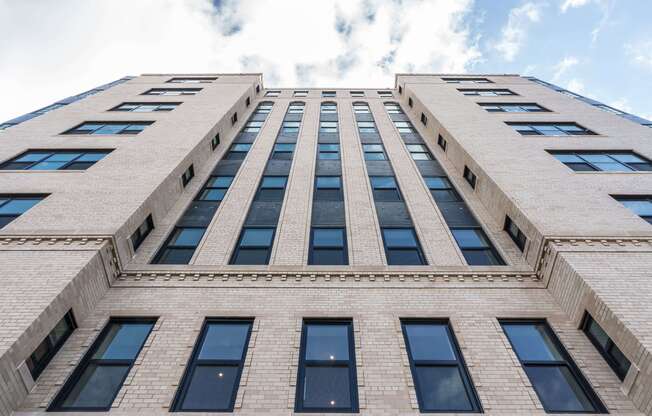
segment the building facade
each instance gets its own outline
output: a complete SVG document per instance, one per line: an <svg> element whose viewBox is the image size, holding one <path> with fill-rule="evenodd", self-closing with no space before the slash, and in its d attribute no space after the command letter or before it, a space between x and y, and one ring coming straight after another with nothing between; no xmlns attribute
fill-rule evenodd
<svg viewBox="0 0 652 416"><path fill-rule="evenodd" d="M310 412L409 415L429 412L528 415L563 413L608 413L622 415L652 415L652 174L652 131L650 123L530 77L508 75L397 74L394 89L265 89L261 74L148 74L120 80L3 125L0 141L0 416L95 411L134 415L200 411L276 415Z"/></svg>

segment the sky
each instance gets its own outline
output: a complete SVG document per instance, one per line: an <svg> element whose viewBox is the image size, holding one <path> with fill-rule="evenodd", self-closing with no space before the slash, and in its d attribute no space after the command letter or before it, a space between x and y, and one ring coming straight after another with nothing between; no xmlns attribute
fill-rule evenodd
<svg viewBox="0 0 652 416"><path fill-rule="evenodd" d="M455 73L515 73L535 76L652 121L652 24L652 0L245 0L0 0L0 118L1 122L128 75L147 73L195 73L262 72L266 88L335 87L392 88L396 72Z"/></svg>

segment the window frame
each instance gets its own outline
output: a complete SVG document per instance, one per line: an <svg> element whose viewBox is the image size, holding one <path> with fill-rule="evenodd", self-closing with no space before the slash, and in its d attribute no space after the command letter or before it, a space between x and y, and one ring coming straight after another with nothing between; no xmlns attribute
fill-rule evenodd
<svg viewBox="0 0 652 416"><path fill-rule="evenodd" d="M452 84L494 84L494 82L487 78L483 77L443 77L441 78L445 83Z"/></svg>
<svg viewBox="0 0 652 416"><path fill-rule="evenodd" d="M337 94L337 92L333 90L324 90L326 91L321 91L321 98L336 98Z"/></svg>
<svg viewBox="0 0 652 416"><path fill-rule="evenodd" d="M339 143L318 143L317 146L317 159L320 160L340 160L341 156L340 151L341 151L341 147ZM321 145L328 146L337 146L338 150L321 150ZM332 155L334 154L338 156L334 158L321 158L322 154L327 155Z"/></svg>
<svg viewBox="0 0 652 416"><path fill-rule="evenodd" d="M637 216L652 225L652 215L645 216L639 214L628 207L621 202L626 201L639 201L639 202L643 201L647 202L652 205L652 195L642 194L644 195L610 195L626 209L633 214Z"/></svg>
<svg viewBox="0 0 652 416"><path fill-rule="evenodd" d="M544 107L537 103L527 102L529 103L507 103L485 102L476 103L486 111L492 113L492 112L507 113L538 113L551 112L550 110ZM535 106L539 108L536 110L528 110L523 107L525 106ZM508 111L504 108L520 108L520 111ZM499 107L499 110L490 110L487 108L493 106Z"/></svg>
<svg viewBox="0 0 652 416"><path fill-rule="evenodd" d="M211 140L211 150L213 151L217 148L220 143L220 136L219 131Z"/></svg>
<svg viewBox="0 0 652 416"><path fill-rule="evenodd" d="M182 186L185 188L195 176L194 167L193 163L182 173L181 178Z"/></svg>
<svg viewBox="0 0 652 416"><path fill-rule="evenodd" d="M135 112L139 113L152 112L168 112L172 111L182 104L182 102L122 102L122 103L108 110L112 112ZM150 111L135 111L142 106L156 106L156 108ZM136 106L135 108L131 109L122 109L120 108L127 105ZM160 109L161 106L174 106L170 109Z"/></svg>
<svg viewBox="0 0 652 416"><path fill-rule="evenodd" d="M275 98L280 96L281 92L280 90L268 90L267 92L266 90L264 97L268 97Z"/></svg>
<svg viewBox="0 0 652 416"><path fill-rule="evenodd" d="M523 136L561 137L568 137L598 136L599 134L575 122L530 122L526 121L520 122L511 122L507 121L504 123L511 127L519 134ZM580 129L581 133L576 132L568 133L559 126L572 126ZM550 127L552 131L556 131L563 134L545 134L543 129L537 128L544 126ZM517 130L518 126L528 127L528 130ZM524 134L523 131L528 131L533 133Z"/></svg>
<svg viewBox="0 0 652 416"><path fill-rule="evenodd" d="M308 265L322 265L329 266L329 264L317 263L314 262L314 249L325 251L341 251L343 256L344 262L336 265L348 265L349 263L348 249L346 228L339 226L312 226L310 230L310 239L309 248ZM314 240L315 230L329 230L340 230L342 233L342 246L337 247L333 246L315 246Z"/></svg>
<svg viewBox="0 0 652 416"><path fill-rule="evenodd" d="M465 226L449 226L449 229L457 246L462 254L466 263L470 266L502 266L506 265L504 258L500 254L496 246L485 231L481 225L469 225ZM477 236L479 233L479 239L483 239L486 241L486 245L480 246L469 246L463 247L455 236L455 231L459 230L475 230ZM496 260L496 264L470 264L466 257L465 252L484 252L489 250ZM465 203L460 197L460 200Z"/></svg>
<svg viewBox="0 0 652 416"><path fill-rule="evenodd" d="M0 170L12 170L21 171L25 170L44 171L57 171L61 170L80 171L85 171L106 157L116 149L29 149L0 164ZM30 169L33 167L45 161L52 156L60 153L78 153L80 154L60 167L55 169ZM29 162L18 162L17 160L31 152L38 152L49 153L37 161ZM88 154L92 154L93 153L104 153L104 156L96 161L92 162L79 162L79 159ZM29 165L21 169L5 169L5 167L13 163L29 163ZM92 164L85 169L69 169L67 168L76 163L90 163Z"/></svg>
<svg viewBox="0 0 652 416"><path fill-rule="evenodd" d="M447 142L445 138L440 134L438 136L437 143L440 148L445 152L446 152L447 148Z"/></svg>
<svg viewBox="0 0 652 416"><path fill-rule="evenodd" d="M53 327L25 361L27 367L33 380L36 381L72 334L78 326L72 309L69 309L59 321ZM66 321L70 329L67 333L54 344L50 338L50 335L59 324L60 322L65 320ZM44 342L48 345L48 350L44 357L39 360L36 364L30 364L36 361L32 357Z"/></svg>
<svg viewBox="0 0 652 416"><path fill-rule="evenodd" d="M166 83L183 84L209 83L215 82L218 78L217 76L215 77L173 77L166 81Z"/></svg>
<svg viewBox="0 0 652 416"><path fill-rule="evenodd" d="M638 169L635 165L630 162L623 162L613 158L613 155L627 155L636 157L644 161L642 164L648 164L652 166L652 161L631 150L616 150L612 151L606 150L602 151L598 150L559 150L548 150L546 151L556 159L559 162L575 172L587 172L591 173L600 172L628 173L635 172L652 172L652 168L651 170ZM616 163L620 164L629 169L630 170L604 170L594 163L584 157L588 155L606 156L611 159ZM557 158L558 155L568 155L577 157L583 161L581 162L565 162ZM572 167L576 164L585 164L593 170L577 170Z"/></svg>
<svg viewBox="0 0 652 416"><path fill-rule="evenodd" d="M105 136L130 135L137 135L144 131L146 127L153 125L156 121L147 121L143 120L139 121L85 121L61 133L61 135L83 135L87 136L92 135ZM119 131L115 133L105 134L96 134L94 133L109 125L124 125L124 127ZM92 130L79 130L79 128L88 124L92 125L94 124L100 126ZM128 132L130 126L143 126L143 128L134 133Z"/></svg>
<svg viewBox="0 0 652 416"><path fill-rule="evenodd" d="M388 266L419 266L428 265L427 259L424 253L414 226L385 226L380 228L385 255ZM385 236L385 230L408 230L411 232L416 244L414 247L395 246L389 244ZM394 252L411 251L415 250L420 260L420 264L390 264L390 250L393 250Z"/></svg>
<svg viewBox="0 0 652 416"><path fill-rule="evenodd" d="M134 252L137 250L154 228L155 228L153 220L152 214L149 214L137 229L133 232L129 238ZM142 229L143 225L147 225L147 229L143 234Z"/></svg>
<svg viewBox="0 0 652 416"><path fill-rule="evenodd" d="M194 253L204 237L207 228L199 226L179 226L175 224L165 241L157 251L157 252L151 263L156 264L188 264L190 263L163 263L159 261L164 257L167 250L193 250L193 252L189 259L189 262L194 255ZM184 230L187 229L195 229L202 230L202 235L196 245L184 244L172 244L173 239L177 236L177 230Z"/></svg>
<svg viewBox="0 0 652 416"><path fill-rule="evenodd" d="M49 194L0 194L0 201L4 199L7 201L0 202L0 208L6 205L15 200L31 200L38 199L38 201L30 207L24 211L17 215L11 214L0 213L0 218L12 218L4 226L0 224L0 230L13 221L24 214L44 200Z"/></svg>
<svg viewBox="0 0 652 416"><path fill-rule="evenodd" d="M230 258L229 265L268 265L271 257L271 253L274 246L274 243L278 226L248 226L243 226L232 254ZM246 231L251 229L257 229L272 230L270 245L266 246L259 245L242 247L242 241L245 235ZM267 250L265 263L236 263L239 254L242 249L251 249L256 250L263 249Z"/></svg>
<svg viewBox="0 0 652 416"><path fill-rule="evenodd" d="M202 88L151 88L149 89L139 95L162 96L180 96L184 95L187 96L191 95L195 95L201 91L202 91Z"/></svg>
<svg viewBox="0 0 652 416"><path fill-rule="evenodd" d="M471 171L471 170L466 164L464 167L463 173L463 177L468 184L470 185L472 189L475 189L477 184L477 175Z"/></svg>
<svg viewBox="0 0 652 416"><path fill-rule="evenodd" d="M514 96L518 96L520 95L509 89L503 88L480 89L476 88L460 88L457 90L465 96L488 97Z"/></svg>
<svg viewBox="0 0 652 416"><path fill-rule="evenodd" d="M506 214L505 218L503 230L507 233L515 244L520 250L520 251L524 253L527 242L527 237L511 218ZM516 234L513 234L512 225L516 230Z"/></svg>
<svg viewBox="0 0 652 416"><path fill-rule="evenodd" d="M614 342L612 338L607 334L599 323L590 315L586 310L582 319L580 327L582 331L607 363L621 382L625 380L631 366L631 362ZM604 349L589 330L590 325L593 321L607 337L607 345ZM617 349L628 362L627 370L623 373L620 369L620 367L616 360L612 357L611 352L613 348Z"/></svg>

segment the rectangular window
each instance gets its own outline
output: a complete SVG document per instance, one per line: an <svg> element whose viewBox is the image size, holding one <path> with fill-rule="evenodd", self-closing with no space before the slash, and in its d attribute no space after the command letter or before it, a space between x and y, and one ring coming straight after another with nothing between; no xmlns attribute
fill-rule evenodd
<svg viewBox="0 0 652 416"><path fill-rule="evenodd" d="M273 106L273 102L266 102L259 104L256 108L253 114L267 114L271 112Z"/></svg>
<svg viewBox="0 0 652 416"><path fill-rule="evenodd" d="M525 235L519 228L511 219L509 216L505 216L504 229L520 250L524 251L526 245L527 239Z"/></svg>
<svg viewBox="0 0 652 416"><path fill-rule="evenodd" d="M498 96L516 96L517 94L507 89L458 89L464 96L469 96L493 97Z"/></svg>
<svg viewBox="0 0 652 416"><path fill-rule="evenodd" d="M413 160L432 160L433 158L426 146L422 144L407 144L406 146Z"/></svg>
<svg viewBox="0 0 652 416"><path fill-rule="evenodd" d="M401 201L402 199L398 186L393 176L369 176L373 192L374 200L379 201L391 202L392 201Z"/></svg>
<svg viewBox="0 0 652 416"><path fill-rule="evenodd" d="M500 323L506 335L546 412L551 413L606 413L606 410L562 345L547 323L543 320L501 320Z"/></svg>
<svg viewBox="0 0 652 416"><path fill-rule="evenodd" d="M192 354L172 407L173 411L232 412L236 398L245 360L253 322L252 319L211 319L206 319Z"/></svg>
<svg viewBox="0 0 652 416"><path fill-rule="evenodd" d="M220 136L218 132L211 140L211 148L213 151L217 148L220 143Z"/></svg>
<svg viewBox="0 0 652 416"><path fill-rule="evenodd" d="M274 145L273 152L270 159L279 160L291 160L292 158L295 147L295 143L278 143Z"/></svg>
<svg viewBox="0 0 652 416"><path fill-rule="evenodd" d="M263 177L256 195L255 198L260 201L282 201L284 196L285 189L287 182L287 176L263 176Z"/></svg>
<svg viewBox="0 0 652 416"><path fill-rule="evenodd" d="M224 197L234 178L233 176L211 176L207 182L204 186L202 191L197 198L198 201L222 201Z"/></svg>
<svg viewBox="0 0 652 416"><path fill-rule="evenodd" d="M15 219L40 202L46 195L32 195L0 194L0 229L1 229Z"/></svg>
<svg viewBox="0 0 652 416"><path fill-rule="evenodd" d="M437 176L435 177L424 177L424 180L436 202L456 202L463 201L447 177L443 176Z"/></svg>
<svg viewBox="0 0 652 416"><path fill-rule="evenodd" d="M315 187L314 200L343 201L342 181L340 176L317 176L315 182Z"/></svg>
<svg viewBox="0 0 652 416"><path fill-rule="evenodd" d="M311 238L308 265L348 265L348 256L346 242L346 234L344 228L319 228L313 227L311 231Z"/></svg>
<svg viewBox="0 0 652 416"><path fill-rule="evenodd" d="M291 103L288 108L288 114L303 114L305 105L302 103L298 103L294 102L296 103Z"/></svg>
<svg viewBox="0 0 652 416"><path fill-rule="evenodd" d="M468 84L488 84L493 83L493 82L486 78L465 78L461 77L459 78L450 77L446 78L441 79L447 83Z"/></svg>
<svg viewBox="0 0 652 416"><path fill-rule="evenodd" d="M381 230L385 249L386 257L388 265L425 265L426 262L416 235L413 228L382 228Z"/></svg>
<svg viewBox="0 0 652 416"><path fill-rule="evenodd" d="M194 165L191 164L186 171L185 170L181 177L183 187L185 187L191 180L194 176Z"/></svg>
<svg viewBox="0 0 652 416"><path fill-rule="evenodd" d="M476 186L477 179L476 175L467 167L469 166L465 166L464 168L463 175L464 178L469 184L474 190Z"/></svg>
<svg viewBox="0 0 652 416"><path fill-rule="evenodd" d="M362 91L350 91L350 96L356 98L361 98L365 96L364 92Z"/></svg>
<svg viewBox="0 0 652 416"><path fill-rule="evenodd" d="M626 207L646 221L652 225L652 196L648 195L641 195L639 196L615 196L613 197ZM0 214L2 210L1 199L1 195L0 198ZM0 218L0 223L2 219Z"/></svg>
<svg viewBox="0 0 652 416"><path fill-rule="evenodd" d="M385 103L384 106L388 114L403 114L403 112L399 104L393 103Z"/></svg>
<svg viewBox="0 0 652 416"><path fill-rule="evenodd" d="M280 91L276 90L270 90L265 93L265 97L278 97L280 95Z"/></svg>
<svg viewBox="0 0 652 416"><path fill-rule="evenodd" d="M357 123L358 129L360 133L373 133L377 132L375 124L375 122L371 121L358 121Z"/></svg>
<svg viewBox="0 0 652 416"><path fill-rule="evenodd" d="M337 112L337 108L336 104L332 103L322 103L320 109L320 113L325 114L336 114Z"/></svg>
<svg viewBox="0 0 652 416"><path fill-rule="evenodd" d="M176 102L151 102L145 103L129 102L125 102L109 110L110 111L133 112L168 112L173 110L182 103Z"/></svg>
<svg viewBox="0 0 652 416"><path fill-rule="evenodd" d="M631 365L631 363L597 322L593 319L591 315L587 312L584 317L582 325L582 329L586 335L603 357L622 382L625 378Z"/></svg>
<svg viewBox="0 0 652 416"><path fill-rule="evenodd" d="M320 121L320 123L319 132L326 133L337 133L338 131L338 122L334 121Z"/></svg>
<svg viewBox="0 0 652 416"><path fill-rule="evenodd" d="M420 412L482 412L481 406L452 329L447 320L411 319L400 320L406 345L419 406Z"/></svg>
<svg viewBox="0 0 652 416"><path fill-rule="evenodd" d="M393 94L392 91L377 91L378 96L381 98L393 98Z"/></svg>
<svg viewBox="0 0 652 416"><path fill-rule="evenodd" d="M403 92L402 86L399 86L398 88L399 94L402 94Z"/></svg>
<svg viewBox="0 0 652 416"><path fill-rule="evenodd" d="M116 318L110 320L65 384L48 410L53 411L108 411L138 356L155 323L155 319L140 319Z"/></svg>
<svg viewBox="0 0 652 416"><path fill-rule="evenodd" d="M458 245L466 261L470 265L503 265L504 263L492 244L484 232L480 227L451 227L450 229L456 242Z"/></svg>
<svg viewBox="0 0 652 416"><path fill-rule="evenodd" d="M364 103L354 103L353 106L354 113L359 114L365 114L370 113L370 110L368 104Z"/></svg>
<svg viewBox="0 0 652 416"><path fill-rule="evenodd" d="M111 152L113 150L92 150L29 150L14 158L0 165L0 170L85 170L92 166Z"/></svg>
<svg viewBox="0 0 652 416"><path fill-rule="evenodd" d="M575 123L529 122L506 122L506 124L513 127L516 131L522 135L564 136L575 135L596 135L596 133L581 126Z"/></svg>
<svg viewBox="0 0 652 416"><path fill-rule="evenodd" d="M154 228L154 225L152 216L150 213L145 220L138 228L129 238L132 244L134 251L136 251L141 244L146 238Z"/></svg>
<svg viewBox="0 0 652 416"><path fill-rule="evenodd" d="M308 96L308 92L307 90L304 90L300 91L294 91L293 94L294 97L306 97Z"/></svg>
<svg viewBox="0 0 652 416"><path fill-rule="evenodd" d="M302 330L295 408L295 412L343 412L356 413L358 409L357 380L355 360L355 350L353 332L353 324L350 319L342 320L304 320Z"/></svg>
<svg viewBox="0 0 652 416"><path fill-rule="evenodd" d="M35 350L25 361L33 380L36 380L72 333L77 326L71 310L69 310L50 332L46 337L38 346Z"/></svg>
<svg viewBox="0 0 652 416"><path fill-rule="evenodd" d="M427 116L423 113L421 113L421 115L420 119L421 123L425 126L427 125Z"/></svg>
<svg viewBox="0 0 652 416"><path fill-rule="evenodd" d="M568 167L575 171L606 171L617 172L640 171L652 171L652 162L630 151L549 151L553 156Z"/></svg>
<svg viewBox="0 0 652 416"><path fill-rule="evenodd" d="M244 227L231 260L230 264L251 265L264 265L268 264L273 242L275 232L275 228L260 228Z"/></svg>
<svg viewBox="0 0 652 416"><path fill-rule="evenodd" d="M264 123L264 121L248 121L245 125L242 130L242 132L251 133L255 133L259 132L261 128Z"/></svg>
<svg viewBox="0 0 652 416"><path fill-rule="evenodd" d="M410 108L413 108L414 104L413 105L413 100L410 96L408 99L408 104Z"/></svg>
<svg viewBox="0 0 652 416"><path fill-rule="evenodd" d="M205 83L211 83L219 78L215 77L176 77L166 81L169 83L182 83L186 84Z"/></svg>
<svg viewBox="0 0 652 416"><path fill-rule="evenodd" d="M298 121L284 121L282 124L281 130L281 134L291 134L298 133L300 126L301 123Z"/></svg>
<svg viewBox="0 0 652 416"><path fill-rule="evenodd" d="M153 88L140 95L172 96L191 95L196 95L202 88Z"/></svg>
<svg viewBox="0 0 652 416"><path fill-rule="evenodd" d="M523 112L550 112L546 109L537 104L529 103L531 104L515 104L493 103L477 103L482 107L489 112L516 112L514 113Z"/></svg>
<svg viewBox="0 0 652 416"><path fill-rule="evenodd" d="M260 91L260 86L258 83L255 88L256 93L257 95Z"/></svg>
<svg viewBox="0 0 652 416"><path fill-rule="evenodd" d="M604 104L595 104L594 106L604 111L612 113L618 115L625 115L628 114L622 111L606 105Z"/></svg>
<svg viewBox="0 0 652 416"><path fill-rule="evenodd" d="M238 119L237 111L236 113L235 111L231 117L231 124L234 125L237 123ZM253 130L257 132L259 130ZM245 129L244 131L249 131ZM253 123L257 123L255 122L250 122Z"/></svg>
<svg viewBox="0 0 652 416"><path fill-rule="evenodd" d="M163 250L160 251L152 263L158 264L188 264L191 259L205 232L206 227L175 227L173 231L165 242Z"/></svg>
<svg viewBox="0 0 652 416"><path fill-rule="evenodd" d="M394 121L394 124L400 134L410 134L415 133L415 130L410 122L406 121Z"/></svg>
<svg viewBox="0 0 652 416"><path fill-rule="evenodd" d="M231 146L228 154L226 155L225 159L232 160L239 160L244 159L246 155L250 149L252 145L248 143L236 143Z"/></svg>
<svg viewBox="0 0 652 416"><path fill-rule="evenodd" d="M322 91L321 96L325 98L331 98L336 96L336 92L334 91Z"/></svg>
<svg viewBox="0 0 652 416"><path fill-rule="evenodd" d="M442 135L438 135L438 139L437 142L440 148L445 152L447 147L447 142L443 137Z"/></svg>
<svg viewBox="0 0 652 416"><path fill-rule="evenodd" d="M119 122L94 122L85 122L73 128L62 133L63 134L95 135L134 135L139 133L145 129L148 126L154 123L153 121L141 121Z"/></svg>
<svg viewBox="0 0 652 416"><path fill-rule="evenodd" d="M248 107L250 106L251 102L251 101L250 97L247 97L245 101L245 106Z"/></svg>
<svg viewBox="0 0 652 416"><path fill-rule="evenodd" d="M318 160L340 160L340 144L318 144Z"/></svg>

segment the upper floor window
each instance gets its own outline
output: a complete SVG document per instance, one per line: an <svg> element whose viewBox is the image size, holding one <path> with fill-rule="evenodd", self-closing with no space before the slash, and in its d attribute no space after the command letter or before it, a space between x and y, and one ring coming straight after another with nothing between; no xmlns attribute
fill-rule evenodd
<svg viewBox="0 0 652 416"><path fill-rule="evenodd" d="M242 130L243 132L252 133L258 132L264 123L264 121L248 121L245 125Z"/></svg>
<svg viewBox="0 0 652 416"><path fill-rule="evenodd" d="M169 83L182 83L186 84L203 83L211 83L216 80L217 80L217 77L176 77L166 81Z"/></svg>
<svg viewBox="0 0 652 416"><path fill-rule="evenodd" d="M319 131L325 133L334 133L338 132L338 122L336 121L320 121Z"/></svg>
<svg viewBox="0 0 652 416"><path fill-rule="evenodd" d="M222 201L234 178L233 176L212 176L207 182L204 186L204 188L196 200L203 201Z"/></svg>
<svg viewBox="0 0 652 416"><path fill-rule="evenodd" d="M596 135L596 133L581 126L575 123L567 122L563 123L547 122L506 122L506 124L513 127L516 131L522 135L532 135L555 136L582 135Z"/></svg>
<svg viewBox="0 0 652 416"><path fill-rule="evenodd" d="M144 95L169 96L192 95L196 94L203 89L199 88L153 88L141 94Z"/></svg>
<svg viewBox="0 0 652 416"><path fill-rule="evenodd" d="M313 265L344 265L348 264L348 257L346 245L346 233L344 228L312 228L308 264Z"/></svg>
<svg viewBox="0 0 652 416"><path fill-rule="evenodd" d="M248 143L234 143L231 147L225 158L229 160L237 160L244 159L246 155L250 149L252 145Z"/></svg>
<svg viewBox="0 0 652 416"><path fill-rule="evenodd" d="M315 182L315 190L314 199L319 200L342 201L343 199L341 176L317 176Z"/></svg>
<svg viewBox="0 0 652 416"><path fill-rule="evenodd" d="M442 135L438 135L437 145L445 152L447 147L447 142L443 137Z"/></svg>
<svg viewBox="0 0 652 416"><path fill-rule="evenodd" d="M408 106L411 108L413 108L414 104L412 97L409 97L408 100Z"/></svg>
<svg viewBox="0 0 652 416"><path fill-rule="evenodd" d="M613 171L617 172L634 171L652 171L652 162L632 152L615 151L611 152L607 151L581 151L573 152L555 151L550 153L558 160L570 168L575 171Z"/></svg>
<svg viewBox="0 0 652 416"><path fill-rule="evenodd" d="M592 343L598 350L621 381L624 380L631 365L631 363L613 341L606 333L598 323L594 320L590 314L586 313L582 325L582 329Z"/></svg>
<svg viewBox="0 0 652 416"><path fill-rule="evenodd" d="M266 97L277 97L279 96L281 92L278 90L269 90L271 91L267 91L265 94Z"/></svg>
<svg viewBox="0 0 652 416"><path fill-rule="evenodd" d="M384 103L384 106L388 114L403 114L403 112L399 104L393 103Z"/></svg>
<svg viewBox="0 0 652 416"><path fill-rule="evenodd" d="M166 112L171 111L181 104L177 102L167 103L143 103L127 102L119 105L109 110L110 111L137 112Z"/></svg>
<svg viewBox="0 0 652 416"><path fill-rule="evenodd" d="M289 105L288 110L288 114L303 114L305 106L304 103L298 102L294 102Z"/></svg>
<svg viewBox="0 0 652 416"><path fill-rule="evenodd" d="M1 229L15 219L24 213L42 200L46 196L42 195L30 195L0 194L0 229Z"/></svg>
<svg viewBox="0 0 652 416"><path fill-rule="evenodd" d="M271 159L278 160L288 160L292 159L293 154L295 147L295 143L275 143L272 154Z"/></svg>
<svg viewBox="0 0 652 416"><path fill-rule="evenodd" d="M358 129L360 133L373 133L377 131L376 128L375 122L371 121L358 121L357 123Z"/></svg>
<svg viewBox="0 0 652 416"><path fill-rule="evenodd" d="M191 180L194 176L194 165L191 164L186 171L185 170L181 177L183 187L185 187Z"/></svg>
<svg viewBox="0 0 652 416"><path fill-rule="evenodd" d="M421 123L425 126L427 125L427 116L423 113L421 113L420 119Z"/></svg>
<svg viewBox="0 0 652 416"><path fill-rule="evenodd" d="M266 114L270 113L273 106L273 103L269 102L264 102L259 104L256 108L254 112L256 114Z"/></svg>
<svg viewBox="0 0 652 416"><path fill-rule="evenodd" d="M474 227L451 227L452 234L465 259L469 265L503 265L504 263L482 229L478 226Z"/></svg>
<svg viewBox="0 0 652 416"><path fill-rule="evenodd" d="M256 199L260 201L282 201L284 194L285 189L287 182L287 176L263 176L260 186L256 195Z"/></svg>
<svg viewBox="0 0 652 416"><path fill-rule="evenodd" d="M336 92L334 91L322 91L321 94L321 96L327 98L325 97L331 98L336 96Z"/></svg>
<svg viewBox="0 0 652 416"><path fill-rule="evenodd" d="M220 143L220 135L218 132L211 140L211 150L215 150Z"/></svg>
<svg viewBox="0 0 652 416"><path fill-rule="evenodd" d="M461 77L457 78L451 77L447 77L449 78L442 78L446 83L469 84L484 84L493 83L493 82L486 78L471 78Z"/></svg>
<svg viewBox="0 0 652 416"><path fill-rule="evenodd" d="M238 116L237 112L234 112L231 117L231 124L234 125L236 124L238 120Z"/></svg>
<svg viewBox="0 0 652 416"><path fill-rule="evenodd" d="M469 184L473 189L475 189L477 180L477 176L472 172L468 166L464 166L463 176L464 178Z"/></svg>
<svg viewBox="0 0 652 416"><path fill-rule="evenodd" d="M364 160L386 160L387 158L382 144L363 144Z"/></svg>
<svg viewBox="0 0 652 416"><path fill-rule="evenodd" d="M553 413L606 413L606 410L556 336L544 320L501 320L501 325L506 335L546 412Z"/></svg>
<svg viewBox="0 0 652 416"><path fill-rule="evenodd" d="M480 96L485 97L506 96L513 96L517 94L507 89L457 89L461 92L466 96Z"/></svg>
<svg viewBox="0 0 652 416"><path fill-rule="evenodd" d="M167 239L163 249L159 252L153 263L162 264L188 264L191 259L205 232L206 227L175 227L173 231Z"/></svg>
<svg viewBox="0 0 652 416"><path fill-rule="evenodd" d="M62 133L63 134L97 135L112 135L116 134L121 135L133 135L138 134L144 130L148 126L154 123L153 121L131 121L129 122L85 122L73 128Z"/></svg>
<svg viewBox="0 0 652 416"><path fill-rule="evenodd" d="M154 224L153 219L151 213L129 238L132 244L134 251L137 250L142 243L151 232L154 228Z"/></svg>
<svg viewBox="0 0 652 416"><path fill-rule="evenodd" d="M318 144L318 159L323 160L338 160L340 157L340 144Z"/></svg>
<svg viewBox="0 0 652 416"><path fill-rule="evenodd" d="M283 134L289 134L298 133L300 126L301 123L297 121L285 121L282 123L281 132Z"/></svg>
<svg viewBox="0 0 652 416"><path fill-rule="evenodd" d="M520 250L524 251L527 239L525 235L509 216L505 216L504 229Z"/></svg>
<svg viewBox="0 0 652 416"><path fill-rule="evenodd" d="M232 258L230 264L259 265L263 265L268 264L275 233L275 228L267 227L260 228L246 227L242 231L239 240Z"/></svg>
<svg viewBox="0 0 652 416"><path fill-rule="evenodd" d="M336 114L337 112L337 107L335 103L322 103L320 108L320 112L323 114Z"/></svg>
<svg viewBox="0 0 652 416"><path fill-rule="evenodd" d="M614 196L615 199L622 203L625 207L629 209L646 221L652 225L652 195L640 195L638 196ZM2 209L0 204L0 213Z"/></svg>
<svg viewBox="0 0 652 416"><path fill-rule="evenodd" d="M394 124L400 134L408 134L413 133L415 132L414 128L410 122L406 121L394 121Z"/></svg>
<svg viewBox="0 0 652 416"><path fill-rule="evenodd" d="M29 357L24 361L34 381L36 380L65 342L77 326L71 310L70 309L55 326Z"/></svg>
<svg viewBox="0 0 652 416"><path fill-rule="evenodd" d="M436 176L432 177L424 177L424 180L434 199L438 202L457 202L461 201L461 198L447 177L443 176Z"/></svg>
<svg viewBox="0 0 652 416"><path fill-rule="evenodd" d="M550 112L547 109L537 104L531 103L525 103L521 104L517 103L478 103L479 106L483 107L486 111L491 112Z"/></svg>
<svg viewBox="0 0 652 416"><path fill-rule="evenodd" d="M406 146L413 160L433 160L432 156L426 146L422 144L408 144Z"/></svg>
<svg viewBox="0 0 652 416"><path fill-rule="evenodd" d="M395 179L393 176L370 176L370 180L373 192L374 200L377 201L398 201L402 200L401 194Z"/></svg>
<svg viewBox="0 0 652 416"><path fill-rule="evenodd" d="M110 153L110 150L29 150L24 153L0 165L0 170L84 170L90 167Z"/></svg>
<svg viewBox="0 0 652 416"><path fill-rule="evenodd" d="M294 97L307 97L308 95L308 91L306 90L303 90L299 91L294 91L293 94Z"/></svg>
<svg viewBox="0 0 652 416"><path fill-rule="evenodd" d="M382 90L384 91L377 91L378 96L382 98L392 98L393 96L393 95L392 91Z"/></svg>
<svg viewBox="0 0 652 416"><path fill-rule="evenodd" d="M350 96L356 98L360 98L365 96L365 95L363 91L350 91Z"/></svg>
<svg viewBox="0 0 652 416"><path fill-rule="evenodd" d="M367 103L354 103L353 106L354 113L359 114L366 113L370 113L370 111L369 107Z"/></svg>
<svg viewBox="0 0 652 416"><path fill-rule="evenodd" d="M604 104L594 104L594 106L604 111L612 113L618 115L625 115L628 114L622 111L606 105Z"/></svg>
<svg viewBox="0 0 652 416"><path fill-rule="evenodd" d="M410 228L383 228L381 229L388 265L421 265L426 264L423 254L414 229Z"/></svg>

